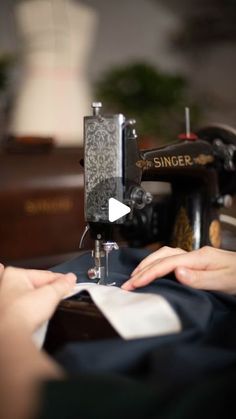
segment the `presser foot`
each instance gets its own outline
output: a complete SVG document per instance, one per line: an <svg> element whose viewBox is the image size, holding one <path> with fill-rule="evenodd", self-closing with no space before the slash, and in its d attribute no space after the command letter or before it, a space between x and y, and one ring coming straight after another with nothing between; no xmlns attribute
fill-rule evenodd
<svg viewBox="0 0 236 419"><path fill-rule="evenodd" d="M112 241L103 242L99 237L95 242L95 248L92 252L92 256L94 259L95 265L94 267L89 269L88 271L88 275L89 279L95 280L98 279L97 283L100 285L112 286L117 284L115 282L111 283L108 283L109 269L109 253L113 250L118 250L119 248L118 244L115 242L110 242ZM103 263L103 262L105 258L105 267Z"/></svg>

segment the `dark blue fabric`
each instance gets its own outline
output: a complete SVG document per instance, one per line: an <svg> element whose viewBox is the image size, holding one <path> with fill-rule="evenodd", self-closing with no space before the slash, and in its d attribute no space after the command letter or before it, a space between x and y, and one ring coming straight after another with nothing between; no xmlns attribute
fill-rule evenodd
<svg viewBox="0 0 236 419"><path fill-rule="evenodd" d="M82 373L110 373L142 380L161 383L163 394L168 395L175 394L197 381L202 380L236 366L236 297L227 295L223 293L215 293L192 289L179 283L173 279L163 278L157 280L148 286L134 292L158 293L166 298L179 315L183 325L183 329L180 333L150 338L125 341L120 338L107 340L73 343L69 343L56 354L55 358L69 373L75 376ZM111 281L117 281L118 287L128 278L131 272L144 257L150 252L146 250L125 248L118 251L113 251L110 256ZM54 268L54 272L75 272L79 282L87 281L87 269L92 266L91 254L87 253L79 257Z"/></svg>

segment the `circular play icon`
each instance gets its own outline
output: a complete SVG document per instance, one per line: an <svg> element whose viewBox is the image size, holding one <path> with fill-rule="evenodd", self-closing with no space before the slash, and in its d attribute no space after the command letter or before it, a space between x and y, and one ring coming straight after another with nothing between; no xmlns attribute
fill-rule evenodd
<svg viewBox="0 0 236 419"><path fill-rule="evenodd" d="M109 199L108 213L109 221L112 222L113 222L121 218L126 215L131 211L130 207L124 204L116 199L112 198Z"/></svg>
<svg viewBox="0 0 236 419"><path fill-rule="evenodd" d="M124 195L122 178L117 178L113 177L111 178L103 179L95 185L91 183L85 184L85 217L86 221L90 222L103 223L108 223L113 222L119 220L118 223L123 220L120 220L124 215L130 212L130 208L123 204L124 200Z"/></svg>

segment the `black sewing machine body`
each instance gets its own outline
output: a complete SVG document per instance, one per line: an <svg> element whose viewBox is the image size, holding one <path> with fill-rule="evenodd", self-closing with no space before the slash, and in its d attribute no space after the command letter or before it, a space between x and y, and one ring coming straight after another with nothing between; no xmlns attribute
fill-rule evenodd
<svg viewBox="0 0 236 419"><path fill-rule="evenodd" d="M200 130L195 134L186 135L182 138L166 146L149 150L139 150L137 137L134 126L135 120L126 120L123 115L102 116L96 105L94 115L85 118L84 158L85 176L85 218L89 225L92 238L104 240L113 240L118 236L125 238L131 246L142 246L157 241L163 244L183 248L189 251L205 245L220 247L220 233L219 210L221 206L230 204L230 196L236 192L236 176L235 172L236 154L236 133L231 128L219 126L208 127ZM130 214L112 223L109 221L108 202L112 197L129 206L131 210ZM160 182L168 182L171 186L171 194L160 198L157 194L152 197L143 187L145 181Z"/></svg>
<svg viewBox="0 0 236 419"><path fill-rule="evenodd" d="M107 265L108 254L114 247L114 241L125 240L131 247L140 247L157 242L164 245L177 246L187 250L196 249L204 245L220 246L220 228L219 211L221 206L230 203L230 196L235 194L236 186L235 164L236 160L236 133L233 129L217 126L204 128L191 138L180 139L166 146L148 150L139 150L137 137L134 127L134 121L128 121L121 115L102 116L96 108L93 116L85 118L84 155L84 198L85 218L89 227L91 237L95 244L92 254L94 264L87 272L89 278L101 284L109 285L110 281ZM45 345L46 350L51 353L67 341L115 338L117 334L107 321L95 307L87 295L82 295L79 299L75 297L61 303L51 323ZM113 222L109 221L109 198L114 198L129 206L131 210L130 214ZM152 198L145 188L145 182L166 182L171 185L171 193L166 195L154 194Z"/></svg>

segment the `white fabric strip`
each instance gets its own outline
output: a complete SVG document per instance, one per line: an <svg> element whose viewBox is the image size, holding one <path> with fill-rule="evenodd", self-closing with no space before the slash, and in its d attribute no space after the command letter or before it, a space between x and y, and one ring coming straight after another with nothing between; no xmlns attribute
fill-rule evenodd
<svg viewBox="0 0 236 419"><path fill-rule="evenodd" d="M69 296L77 294L83 291L87 291L95 304L100 310L108 321L123 339L133 339L149 337L180 332L182 327L180 319L166 299L159 295L155 294L129 292L113 286L106 286L88 283L76 284L74 291ZM33 337L38 347L42 346L46 334L47 326L43 325Z"/></svg>

